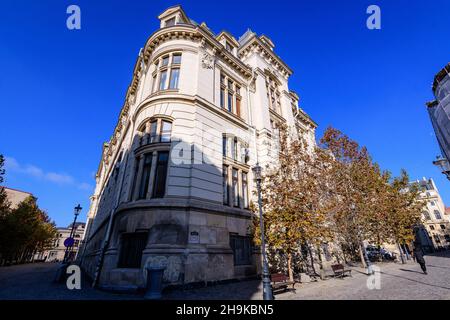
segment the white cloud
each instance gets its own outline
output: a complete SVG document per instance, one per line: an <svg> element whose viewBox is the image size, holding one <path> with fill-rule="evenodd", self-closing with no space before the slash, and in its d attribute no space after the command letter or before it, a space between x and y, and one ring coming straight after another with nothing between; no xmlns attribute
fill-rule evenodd
<svg viewBox="0 0 450 320"><path fill-rule="evenodd" d="M74 178L70 175L64 173L46 172L40 168L34 165L29 164L25 165L21 165L15 158L9 157L5 157L5 167L6 171L15 172L28 175L33 177L37 179L41 179L47 181L60 185L65 185L76 186L79 190L90 191L93 189L92 186L87 183L80 183L76 182Z"/></svg>

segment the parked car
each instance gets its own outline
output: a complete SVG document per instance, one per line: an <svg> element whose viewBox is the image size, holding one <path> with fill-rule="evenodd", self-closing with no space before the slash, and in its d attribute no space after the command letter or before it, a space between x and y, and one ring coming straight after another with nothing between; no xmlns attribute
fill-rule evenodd
<svg viewBox="0 0 450 320"><path fill-rule="evenodd" d="M384 248L380 248L373 246L370 245L366 247L366 249L367 255L370 261L374 261L385 260L391 261L395 260L395 253L392 252Z"/></svg>

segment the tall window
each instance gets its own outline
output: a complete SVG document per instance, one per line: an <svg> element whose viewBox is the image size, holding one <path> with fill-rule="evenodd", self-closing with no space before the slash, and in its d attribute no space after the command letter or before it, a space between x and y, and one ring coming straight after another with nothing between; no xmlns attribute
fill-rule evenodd
<svg viewBox="0 0 450 320"><path fill-rule="evenodd" d="M155 70L152 76L153 78L153 92L156 91L156 87L155 84L158 83L158 90L165 90L169 89L174 90L179 88L180 67L181 63L181 53L172 53L159 58L155 63Z"/></svg>
<svg viewBox="0 0 450 320"><path fill-rule="evenodd" d="M128 233L122 234L121 239L118 267L119 268L141 268L142 253L145 248L148 236L148 232L140 232L138 233Z"/></svg>
<svg viewBox="0 0 450 320"><path fill-rule="evenodd" d="M424 219L428 221L429 220L431 220L431 216L430 216L429 212L425 211L421 214L423 214Z"/></svg>
<svg viewBox="0 0 450 320"><path fill-rule="evenodd" d="M160 198L164 197L165 193L166 182L167 172L168 166L169 152L158 152L154 183L153 193L153 197L156 198Z"/></svg>
<svg viewBox="0 0 450 320"><path fill-rule="evenodd" d="M242 172L242 193L243 205L245 209L249 208L248 191L248 174L244 172Z"/></svg>
<svg viewBox="0 0 450 320"><path fill-rule="evenodd" d="M227 205L229 204L229 194L228 189L229 191L228 176L228 166L223 165L223 203Z"/></svg>
<svg viewBox="0 0 450 320"><path fill-rule="evenodd" d="M438 210L434 210L434 214L437 220L443 219L442 218L442 217L439 211Z"/></svg>
<svg viewBox="0 0 450 320"><path fill-rule="evenodd" d="M233 252L234 265L247 265L251 264L252 244L251 238L242 236L234 235L230 235L230 246Z"/></svg>
<svg viewBox="0 0 450 320"><path fill-rule="evenodd" d="M233 206L238 207L239 207L239 195L238 176L238 170L234 168L232 170L232 179L233 197Z"/></svg>
<svg viewBox="0 0 450 320"><path fill-rule="evenodd" d="M152 163L152 154L150 153L145 155L144 160L143 173L142 173L140 186L139 193L139 199L145 199L147 194L150 180L151 167Z"/></svg>
<svg viewBox="0 0 450 320"><path fill-rule="evenodd" d="M267 78L266 84L267 94L269 106L270 109L280 114L281 114L281 104L280 95L278 87L278 85L274 79L270 77Z"/></svg>
<svg viewBox="0 0 450 320"><path fill-rule="evenodd" d="M241 103L242 97L241 99L240 91L241 87L235 81L231 79L227 76L221 73L220 90L220 106L230 112L240 117L241 115Z"/></svg>
<svg viewBox="0 0 450 320"><path fill-rule="evenodd" d="M223 156L226 157L227 155L227 142L228 140L226 136L223 136L222 142L222 146Z"/></svg>

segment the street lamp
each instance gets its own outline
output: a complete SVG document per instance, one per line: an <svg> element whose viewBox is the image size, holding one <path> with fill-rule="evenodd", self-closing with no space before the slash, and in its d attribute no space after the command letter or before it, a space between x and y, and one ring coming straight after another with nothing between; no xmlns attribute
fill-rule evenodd
<svg viewBox="0 0 450 320"><path fill-rule="evenodd" d="M73 236L75 225L77 218L80 213L82 209L82 208L79 203L74 209L74 219L71 230L69 238L73 238ZM73 242L72 245L68 246L66 249L64 258L63 263L67 262L67 261L69 250L71 251L71 250L73 246Z"/></svg>
<svg viewBox="0 0 450 320"><path fill-rule="evenodd" d="M433 164L439 167L440 167L442 173L446 175L447 179L450 180L450 167L449 163L447 159L439 156L437 156L437 158L434 162L433 160Z"/></svg>
<svg viewBox="0 0 450 320"><path fill-rule="evenodd" d="M263 300L273 300L273 296L270 277L269 272L268 264L266 256L265 243L264 229L263 212L262 206L261 185L261 178L262 180L261 174L262 170L261 166L257 163L252 169L257 183L258 201L260 218L261 242L261 248L263 259Z"/></svg>

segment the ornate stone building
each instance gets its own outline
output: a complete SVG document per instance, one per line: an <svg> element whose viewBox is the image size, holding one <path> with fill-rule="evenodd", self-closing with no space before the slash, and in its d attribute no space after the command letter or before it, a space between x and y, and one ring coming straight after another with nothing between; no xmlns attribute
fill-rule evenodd
<svg viewBox="0 0 450 320"><path fill-rule="evenodd" d="M151 265L165 265L164 282L168 284L180 284L247 277L258 273L259 259L258 250L254 248L249 230L252 214L249 207L255 185L251 168L257 163L264 167L276 159L275 148L278 124L286 123L294 133L300 134L313 143L316 125L299 106L299 96L288 88L288 79L293 72L274 51L274 44L266 35L259 36L249 30L238 39L225 31L215 35L204 23L198 24L188 18L179 5L166 9L159 17L161 27L150 36L138 57L133 71L133 75L117 125L109 142L104 144L102 156L96 177L96 188L92 198L86 229L86 246L79 252L83 267L102 287L141 287L145 285L145 267Z"/></svg>
<svg viewBox="0 0 450 320"><path fill-rule="evenodd" d="M446 249L450 249L450 216L446 213L446 208L433 179L427 179L423 178L422 180L415 181L411 183L418 185L421 191L420 195L421 199L425 201L426 204L422 212L422 219L423 223L421 227L418 231L418 235L423 247L426 252L432 252L436 250Z"/></svg>

